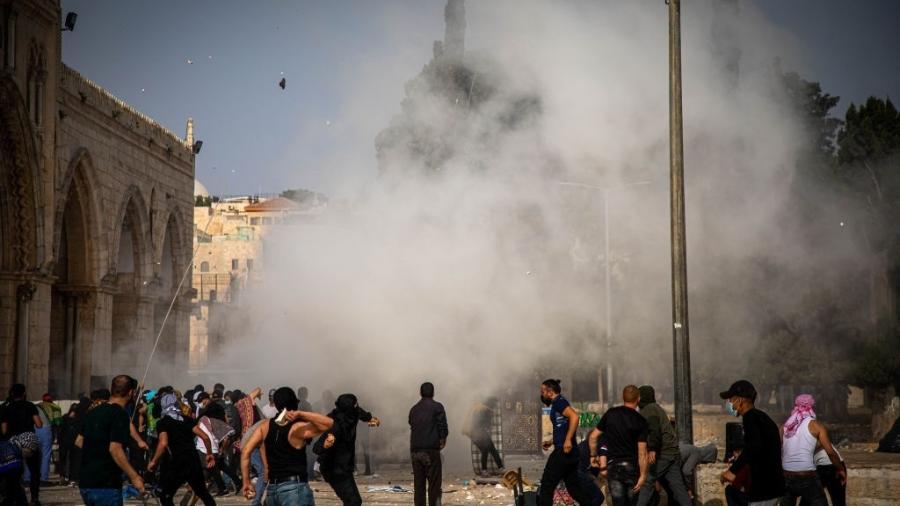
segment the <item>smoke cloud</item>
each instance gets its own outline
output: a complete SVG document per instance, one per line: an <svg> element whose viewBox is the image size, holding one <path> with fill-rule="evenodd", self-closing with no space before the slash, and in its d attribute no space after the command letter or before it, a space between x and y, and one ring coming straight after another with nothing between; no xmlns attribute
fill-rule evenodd
<svg viewBox="0 0 900 506"><path fill-rule="evenodd" d="M360 126L348 134L348 153L367 153L371 156L339 155L334 160L359 164L339 171L379 174L351 198L335 203L315 222L283 229L266 240L265 283L243 295L248 317L221 359L222 369L236 368L235 381L310 386L312 393L352 391L400 434L422 381L433 381L450 414L452 436L471 399L513 388L536 396L541 376L564 378L564 394L575 371L597 372L609 358L615 363L618 389L628 382L655 383L665 400L671 385L671 295L669 250L667 15L663 2L468 2L466 56L456 70L425 69L425 77L392 75L392 61L365 65L348 74L346 117L360 117ZM683 6L683 48L687 217L693 380L714 390L727 382L770 322L760 317L759 300L791 314L809 294L806 281L819 276L841 283L840 263L859 254L837 223L852 220L834 200L817 216L814 234L791 207L796 162L807 135L785 98L773 61L790 49L790 38L770 25L748 3L702 1ZM402 105L370 92L385 89L386 79L409 80ZM414 21L397 12L385 28L401 32ZM754 265L771 264L791 276L767 279ZM605 314L605 262L611 267L610 314ZM605 348L607 318L611 318L611 348ZM607 259L605 218L609 221L609 255ZM370 118L393 119L373 125Z"/></svg>

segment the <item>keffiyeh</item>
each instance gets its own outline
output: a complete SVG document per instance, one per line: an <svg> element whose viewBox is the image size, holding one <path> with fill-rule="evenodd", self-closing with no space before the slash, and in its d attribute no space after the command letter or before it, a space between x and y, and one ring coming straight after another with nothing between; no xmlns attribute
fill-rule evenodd
<svg viewBox="0 0 900 506"><path fill-rule="evenodd" d="M160 401L160 405L163 417L169 417L179 421L183 421L183 416L177 398L174 394L170 393L162 396Z"/></svg>
<svg viewBox="0 0 900 506"><path fill-rule="evenodd" d="M808 418L816 419L816 415L814 410L815 400L813 396L809 394L801 394L796 397L794 407L790 416L783 428L785 438L791 438L796 434L797 430L803 421Z"/></svg>

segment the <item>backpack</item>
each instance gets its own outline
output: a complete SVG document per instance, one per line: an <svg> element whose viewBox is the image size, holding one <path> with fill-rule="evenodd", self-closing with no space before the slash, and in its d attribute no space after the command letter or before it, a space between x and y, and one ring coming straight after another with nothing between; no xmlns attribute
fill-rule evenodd
<svg viewBox="0 0 900 506"><path fill-rule="evenodd" d="M0 475L23 469L23 460L21 452L17 446L8 441L2 441L0 444Z"/></svg>

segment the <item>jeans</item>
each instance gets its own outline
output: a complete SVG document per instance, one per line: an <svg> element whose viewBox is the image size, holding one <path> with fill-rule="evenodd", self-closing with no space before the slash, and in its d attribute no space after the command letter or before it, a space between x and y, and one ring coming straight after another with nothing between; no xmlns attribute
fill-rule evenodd
<svg viewBox="0 0 900 506"><path fill-rule="evenodd" d="M414 502L415 506L425 506L426 502L426 484L427 486L427 501L429 506L439 506L441 497L442 469L441 455L439 450L423 450L421 451L412 451L411 456L414 478Z"/></svg>
<svg viewBox="0 0 900 506"><path fill-rule="evenodd" d="M257 474L257 480L255 486L255 492L256 494L252 502L252 506L259 506L263 496L263 492L265 488L266 484L264 480L264 465L262 461L260 450L257 448L252 451L250 459L251 466Z"/></svg>
<svg viewBox="0 0 900 506"><path fill-rule="evenodd" d="M628 461L611 461L608 466L608 484L611 501L613 506L635 506L637 502L638 496L633 490L639 478L639 471L633 463Z"/></svg>
<svg viewBox="0 0 900 506"><path fill-rule="evenodd" d="M541 506L552 506L554 493L559 483L564 480L566 486L566 490L579 505L586 506L590 504L590 497L582 490L578 473L579 456L577 446L567 453L561 448L556 448L549 456L541 478L538 503Z"/></svg>
<svg viewBox="0 0 900 506"><path fill-rule="evenodd" d="M805 503L811 506L828 506L823 487L819 479L818 475L814 474L809 476L785 476L785 504L795 504L797 498L804 499Z"/></svg>
<svg viewBox="0 0 900 506"><path fill-rule="evenodd" d="M692 506L692 501L687 491L682 473L682 467L679 455L665 455L659 454L655 463L650 468L647 479L640 491L637 506L647 506L655 492L655 485L657 481L666 486L667 492L671 492L672 496L668 497L668 504L677 504L681 506Z"/></svg>
<svg viewBox="0 0 900 506"><path fill-rule="evenodd" d="M307 482L298 482L294 481L267 485L266 490L266 506L315 506L313 493Z"/></svg>
<svg viewBox="0 0 900 506"><path fill-rule="evenodd" d="M79 490L85 506L123 506L123 497L121 489L82 489Z"/></svg>

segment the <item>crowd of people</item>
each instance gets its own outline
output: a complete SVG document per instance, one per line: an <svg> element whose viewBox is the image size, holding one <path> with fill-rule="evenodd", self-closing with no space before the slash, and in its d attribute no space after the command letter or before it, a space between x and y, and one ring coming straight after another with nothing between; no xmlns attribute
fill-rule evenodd
<svg viewBox="0 0 900 506"><path fill-rule="evenodd" d="M63 482L77 487L86 506L122 505L123 497L155 494L162 506L173 506L177 492L186 486L180 506L214 506L219 495L241 494L254 506L302 506L315 504L309 482L317 475L314 466L345 506L363 504L355 479L357 425L362 422L377 428L381 421L360 406L355 394L338 395L327 415L331 396L313 411L306 387L269 389L266 403L260 387L246 393L217 383L209 393L202 384L183 392L169 386L147 391L128 375L114 377L109 389L99 389L72 405L65 416L48 393L38 405L27 400L25 385L13 385L0 413L0 467L4 504L28 505L23 481L29 485L32 506L39 506L40 485L48 483L53 441L59 444L58 473ZM559 483L579 505L600 506L606 499L599 484L602 476L608 487L609 501L615 506L657 504L663 491L671 504L688 505L693 503L694 470L699 462L716 461L716 449L680 444L673 421L657 402L653 386L625 386L621 405L608 409L580 444L576 438L580 416L562 394L560 380L548 379L540 385L541 400L548 408L553 437L542 444L549 451L538 493L538 505L552 505ZM757 392L751 383L741 379L721 394L728 414L742 418L743 438L721 479L728 505L827 505L826 489L834 506L845 505L846 467L814 411L815 401L811 395L799 395L783 429L755 405ZM420 385L420 399L408 412L415 506L438 506L441 500L443 450L449 434L445 406L434 400L435 386L427 382ZM481 453L482 470L491 457L502 474L504 463L491 438L492 398L474 409L467 433Z"/></svg>

